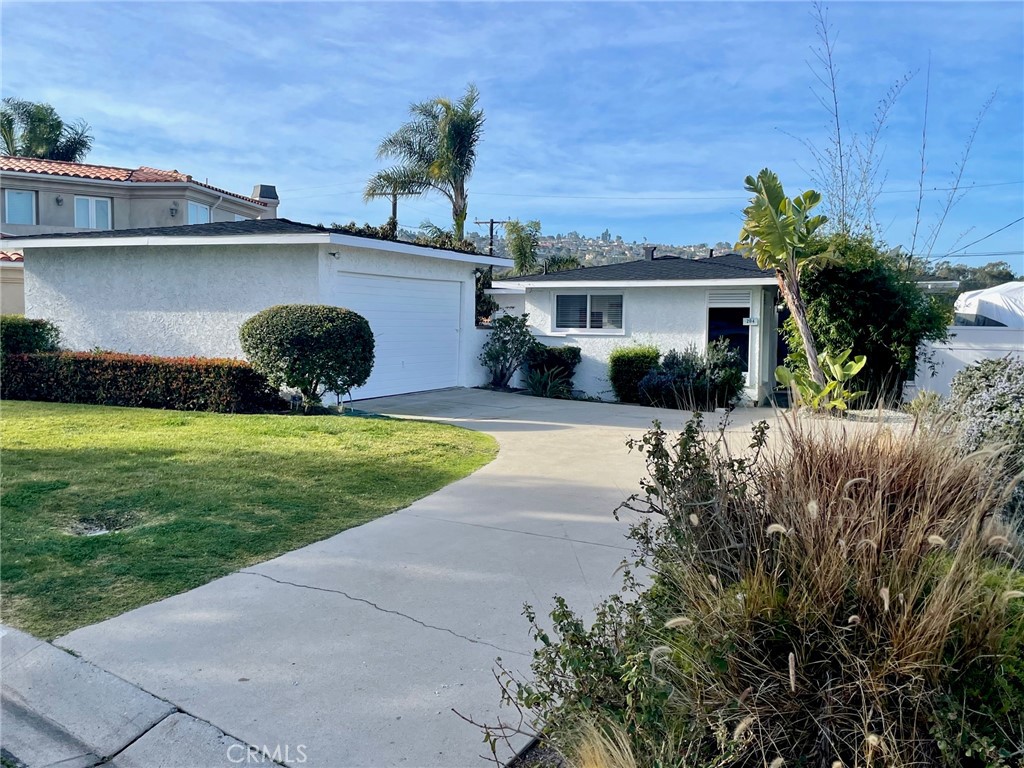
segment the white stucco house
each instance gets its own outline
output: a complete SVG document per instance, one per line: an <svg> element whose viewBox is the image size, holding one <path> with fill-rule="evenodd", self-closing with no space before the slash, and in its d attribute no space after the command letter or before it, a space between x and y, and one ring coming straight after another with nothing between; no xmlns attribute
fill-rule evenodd
<svg viewBox="0 0 1024 768"><path fill-rule="evenodd" d="M759 269L755 262L735 253L696 259L669 256L655 257L653 248L648 248L644 260L494 281L492 295L506 312L527 313L532 331L547 346L573 345L581 348L583 358L574 376L575 387L593 397L613 399L608 376L608 359L613 348L650 343L664 353L694 345L703 349L710 340L727 336L747 363L745 397L756 404L765 400L775 386L774 376L778 344L777 282L773 273Z"/></svg>
<svg viewBox="0 0 1024 768"><path fill-rule="evenodd" d="M24 253L26 316L51 320L60 327L66 347L78 350L100 349L167 356L243 357L237 334L242 323L261 309L281 303L320 303L347 307L367 317L376 339L375 367L367 384L352 393L355 399L485 383L486 377L476 358L487 333L475 327L475 268L491 266L508 268L507 259L350 235L285 219L265 219L181 226L39 235L5 240L4 245Z"/></svg>

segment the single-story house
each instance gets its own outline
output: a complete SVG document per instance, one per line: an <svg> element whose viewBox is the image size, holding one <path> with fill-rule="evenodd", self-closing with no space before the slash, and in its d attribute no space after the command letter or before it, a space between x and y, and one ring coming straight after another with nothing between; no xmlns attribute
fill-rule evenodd
<svg viewBox="0 0 1024 768"><path fill-rule="evenodd" d="M481 267L508 268L507 259L358 236L285 219L264 219L182 226L38 235L5 240L5 245L24 253L26 316L51 320L61 328L65 346L78 350L99 349L170 356L242 357L238 334L241 323L262 309L282 303L319 303L347 307L367 317L376 339L376 362L368 383L352 393L356 399L459 386L477 386L486 380L477 358L486 333L475 327L475 269Z"/></svg>
<svg viewBox="0 0 1024 768"><path fill-rule="evenodd" d="M778 346L778 289L775 273L759 269L754 261L734 253L695 259L670 256L655 257L653 247L648 247L642 260L494 281L492 295L507 312L526 312L531 329L541 342L550 346L572 345L581 347L582 361L574 377L575 387L592 396L610 400L613 396L608 378L608 356L617 347L651 343L664 354L673 348L680 351L692 345L702 349L715 338L728 337L746 363L746 398L756 403L764 401L775 387L774 373Z"/></svg>

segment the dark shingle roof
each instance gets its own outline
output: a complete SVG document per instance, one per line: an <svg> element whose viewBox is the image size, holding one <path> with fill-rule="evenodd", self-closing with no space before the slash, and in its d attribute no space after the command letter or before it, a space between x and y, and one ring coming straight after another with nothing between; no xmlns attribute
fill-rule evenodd
<svg viewBox="0 0 1024 768"><path fill-rule="evenodd" d="M761 270L753 260L734 253L696 259L669 257L656 258L652 260L639 260L594 267L588 267L543 275L524 276L502 279L501 282L518 282L625 281L691 280L713 280L774 277L773 271Z"/></svg>
<svg viewBox="0 0 1024 768"><path fill-rule="evenodd" d="M321 233L342 235L384 242L391 242L433 250L477 256L484 255L474 252L464 252L425 244L375 237L364 232L357 233L341 228L332 228L292 221L284 218L259 219L201 224L115 230L97 230L17 236L17 240L50 239L79 239L153 237L203 237Z"/></svg>
<svg viewBox="0 0 1024 768"><path fill-rule="evenodd" d="M19 240L66 238L79 239L149 237L208 237L242 235L285 234L328 232L327 228L296 222L282 218L274 218L174 226L112 230L97 230L17 236Z"/></svg>

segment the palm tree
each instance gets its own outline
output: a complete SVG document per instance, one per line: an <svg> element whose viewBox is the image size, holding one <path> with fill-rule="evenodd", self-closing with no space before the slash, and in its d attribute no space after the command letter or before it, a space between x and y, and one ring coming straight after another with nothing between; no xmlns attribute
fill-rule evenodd
<svg viewBox="0 0 1024 768"><path fill-rule="evenodd" d="M382 140L377 152L378 159L393 158L398 164L375 174L368 182L364 194L364 201L385 197L394 200L399 196L419 195L429 191L439 192L451 202L454 234L457 240L462 240L468 211L466 184L472 173L476 158L476 146L482 135L484 112L478 108L479 94L475 86L470 84L462 98L455 102L445 98L438 98L410 106L411 120Z"/></svg>
<svg viewBox="0 0 1024 768"><path fill-rule="evenodd" d="M0 110L0 142L4 153L9 155L75 162L81 162L91 149L93 141L88 124L81 120L71 123L65 122L51 105L6 97Z"/></svg>
<svg viewBox="0 0 1024 768"><path fill-rule="evenodd" d="M539 221L529 221L524 223L518 220L510 220L505 223L505 238L506 248L513 261L512 275L519 276L536 273L540 266L536 251L538 244L541 225Z"/></svg>
<svg viewBox="0 0 1024 768"><path fill-rule="evenodd" d="M738 248L749 245L760 269L774 269L781 292L797 325L811 375L815 382L824 387L825 379L819 363L816 345L807 320L806 308L800 292L799 278L802 270L820 265L832 257L831 251L812 253L807 250L812 234L828 220L824 215L809 216L809 212L821 202L821 194L811 189L792 199L786 197L781 183L775 173L766 168L761 171L756 178L749 176L745 179L745 189L754 195L749 206L744 209L745 220L739 236Z"/></svg>

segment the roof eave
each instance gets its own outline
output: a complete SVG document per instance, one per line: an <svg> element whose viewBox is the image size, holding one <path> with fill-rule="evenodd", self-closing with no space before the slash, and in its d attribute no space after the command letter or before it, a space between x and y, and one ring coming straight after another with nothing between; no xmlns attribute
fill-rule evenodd
<svg viewBox="0 0 1024 768"><path fill-rule="evenodd" d="M769 286L778 284L774 277L747 277L741 278L678 279L642 280L568 280L522 281L509 282L503 281L494 281L493 287L511 288L518 287L529 289L592 288L688 287L725 286Z"/></svg>
<svg viewBox="0 0 1024 768"><path fill-rule="evenodd" d="M508 267L510 262L506 259L477 254L424 247L398 241L390 241L322 231L316 232L207 236L184 236L82 237L55 237L4 238L5 247L27 250L50 248L141 247L235 245L275 245L328 244L411 255L491 266Z"/></svg>

